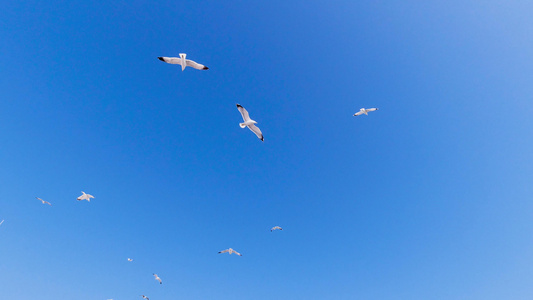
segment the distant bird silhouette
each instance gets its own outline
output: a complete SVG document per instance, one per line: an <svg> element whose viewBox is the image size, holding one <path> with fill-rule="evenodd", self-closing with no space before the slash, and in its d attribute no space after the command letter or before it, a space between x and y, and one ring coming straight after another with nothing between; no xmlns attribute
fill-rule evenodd
<svg viewBox="0 0 533 300"><path fill-rule="evenodd" d="M47 204L51 206L51 203L40 198L36 197L34 197L43 203L41 204Z"/></svg>
<svg viewBox="0 0 533 300"><path fill-rule="evenodd" d="M276 226L272 228L271 227L271 232L275 230L283 230L280 226Z"/></svg>
<svg viewBox="0 0 533 300"><path fill-rule="evenodd" d="M160 284L162 284L162 281L158 275L154 273L153 275L155 279L155 280L159 281Z"/></svg>
<svg viewBox="0 0 533 300"><path fill-rule="evenodd" d="M234 253L238 255L238 256L242 256L243 255L239 253L231 248L218 252L219 254L222 253L229 253L230 255Z"/></svg>

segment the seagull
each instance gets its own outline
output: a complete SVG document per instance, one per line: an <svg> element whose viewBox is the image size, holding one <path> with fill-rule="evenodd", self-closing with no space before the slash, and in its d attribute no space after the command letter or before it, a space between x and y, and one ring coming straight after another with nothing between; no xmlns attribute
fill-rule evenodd
<svg viewBox="0 0 533 300"><path fill-rule="evenodd" d="M47 204L51 206L51 203L40 198L36 197L35 198L41 201L43 205L44 204Z"/></svg>
<svg viewBox="0 0 533 300"><path fill-rule="evenodd" d="M359 112L355 113L354 116L358 116L363 114L368 115L368 112L370 112L378 110L378 108L368 108L370 109L361 108Z"/></svg>
<svg viewBox="0 0 533 300"><path fill-rule="evenodd" d="M191 67L200 70L206 70L210 69L208 67L188 59L186 59L186 54L184 53L180 53L179 56L181 57L158 57L158 59L164 62L171 64L177 64L181 65L182 69L183 72L186 67Z"/></svg>
<svg viewBox="0 0 533 300"><path fill-rule="evenodd" d="M160 278L157 274L153 273L153 275L155 279L155 280L159 281L160 284L162 284L162 280Z"/></svg>
<svg viewBox="0 0 533 300"><path fill-rule="evenodd" d="M0 223L0 225L2 225L4 221L3 219Z"/></svg>
<svg viewBox="0 0 533 300"><path fill-rule="evenodd" d="M243 128L247 127L253 132L254 132L261 141L264 141L263 135L260 129L256 126L255 125L257 122L251 119L250 120L249 114L246 109L239 104L236 104L237 107L243 118L244 122L239 124L241 128Z"/></svg>
<svg viewBox="0 0 533 300"><path fill-rule="evenodd" d="M126 259L130 262L134 261L132 260L134 259L128 258Z"/></svg>
<svg viewBox="0 0 533 300"><path fill-rule="evenodd" d="M271 232L275 230L283 230L280 226L276 226L272 228L271 227Z"/></svg>
<svg viewBox="0 0 533 300"><path fill-rule="evenodd" d="M144 298L143 299L149 300L150 299L146 296L144 295L140 295Z"/></svg>
<svg viewBox="0 0 533 300"><path fill-rule="evenodd" d="M78 201L85 200L87 200L89 203L91 198L93 198L95 197L82 191L82 195L77 198Z"/></svg>
<svg viewBox="0 0 533 300"><path fill-rule="evenodd" d="M219 254L222 253L229 253L230 255L234 253L238 255L238 256L242 256L243 255L239 253L231 248L218 252Z"/></svg>

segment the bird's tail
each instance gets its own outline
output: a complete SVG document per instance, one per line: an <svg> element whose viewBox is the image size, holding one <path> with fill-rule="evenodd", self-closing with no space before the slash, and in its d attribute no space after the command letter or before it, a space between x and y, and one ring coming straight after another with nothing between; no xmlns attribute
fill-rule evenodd
<svg viewBox="0 0 533 300"><path fill-rule="evenodd" d="M238 125L242 128L245 128L246 127L245 123L241 123Z"/></svg>

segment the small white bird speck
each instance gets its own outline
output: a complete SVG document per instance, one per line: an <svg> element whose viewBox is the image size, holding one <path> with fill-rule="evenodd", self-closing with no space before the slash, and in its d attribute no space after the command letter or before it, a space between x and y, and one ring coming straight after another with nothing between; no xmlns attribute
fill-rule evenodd
<svg viewBox="0 0 533 300"><path fill-rule="evenodd" d="M262 141L264 141L264 138L262 133L260 129L256 126L257 122L253 120L249 117L249 114L246 109L239 104L236 104L237 107L243 118L244 122L238 125L242 128L248 127L251 131L255 133L258 138Z"/></svg>
<svg viewBox="0 0 533 300"><path fill-rule="evenodd" d="M77 198L78 201L85 200L87 200L89 203L91 198L93 198L95 197L82 191L82 195Z"/></svg>
<svg viewBox="0 0 533 300"><path fill-rule="evenodd" d="M3 219L0 223L0 225L2 225L4 221Z"/></svg>
<svg viewBox="0 0 533 300"><path fill-rule="evenodd" d="M41 204L47 204L51 206L51 203L40 198L36 197L34 197L43 203Z"/></svg>
<svg viewBox="0 0 533 300"><path fill-rule="evenodd" d="M191 67L200 70L206 70L210 69L208 67L188 59L186 59L186 54L184 53L180 53L179 56L181 57L158 57L158 59L164 62L171 64L177 64L181 65L182 69L183 72L186 67Z"/></svg>
<svg viewBox="0 0 533 300"><path fill-rule="evenodd" d="M358 116L363 114L368 115L368 112L370 112L378 110L378 108L368 108L370 109L361 108L359 112L355 113L354 116Z"/></svg>
<svg viewBox="0 0 533 300"><path fill-rule="evenodd" d="M272 228L271 227L271 232L275 230L283 230L280 226L276 226Z"/></svg>
<svg viewBox="0 0 533 300"><path fill-rule="evenodd" d="M141 295L143 299L149 300L149 298L147 296L143 295Z"/></svg>
<svg viewBox="0 0 533 300"><path fill-rule="evenodd" d="M160 284L162 284L162 280L160 278L157 274L153 273L153 275L155 279L155 280L159 281Z"/></svg>
<svg viewBox="0 0 533 300"><path fill-rule="evenodd" d="M234 253L238 255L238 256L242 256L243 255L239 253L231 248L218 252L219 254L222 253L229 253L230 255Z"/></svg>
<svg viewBox="0 0 533 300"><path fill-rule="evenodd" d="M127 261L132 262L133 260L134 259L128 258L127 257Z"/></svg>

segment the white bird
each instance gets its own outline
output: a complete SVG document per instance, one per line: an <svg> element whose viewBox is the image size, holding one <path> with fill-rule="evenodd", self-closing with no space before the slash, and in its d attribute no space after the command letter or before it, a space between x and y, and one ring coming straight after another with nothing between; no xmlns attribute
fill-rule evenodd
<svg viewBox="0 0 533 300"><path fill-rule="evenodd" d="M128 258L126 259L130 262L134 261L132 260L134 259Z"/></svg>
<svg viewBox="0 0 533 300"><path fill-rule="evenodd" d="M0 223L1 226L4 221L3 219Z"/></svg>
<svg viewBox="0 0 533 300"><path fill-rule="evenodd" d="M264 141L263 135L260 129L256 126L257 122L253 120L249 117L249 114L246 109L239 104L236 104L236 105L238 109L241 114L244 121L243 123L239 123L239 126L242 128L248 127L252 132L254 132L261 141Z"/></svg>
<svg viewBox="0 0 533 300"><path fill-rule="evenodd" d="M210 69L207 66L200 64L188 59L186 59L186 54L184 53L180 53L179 56L181 57L158 57L158 59L164 62L171 64L177 64L181 65L182 69L183 72L186 67L191 67L200 70L206 70Z"/></svg>
<svg viewBox="0 0 533 300"><path fill-rule="evenodd" d="M155 280L159 281L160 284L162 284L162 280L160 278L157 274L153 273L153 275L155 279Z"/></svg>
<svg viewBox="0 0 533 300"><path fill-rule="evenodd" d="M283 230L280 226L276 226L272 228L271 227L271 232L275 230Z"/></svg>
<svg viewBox="0 0 533 300"><path fill-rule="evenodd" d="M82 195L77 198L78 201L85 200L87 200L89 203L91 198L93 198L95 197L82 191Z"/></svg>
<svg viewBox="0 0 533 300"><path fill-rule="evenodd" d="M243 255L239 253L231 248L218 252L219 254L222 253L229 253L230 255L234 253L240 256L241 256Z"/></svg>
<svg viewBox="0 0 533 300"><path fill-rule="evenodd" d="M51 206L51 203L40 198L36 197L35 198L41 201L43 205L44 204L47 204Z"/></svg>
<svg viewBox="0 0 533 300"><path fill-rule="evenodd" d="M140 295L144 298L143 299L149 300L150 299L146 296L144 295Z"/></svg>
<svg viewBox="0 0 533 300"><path fill-rule="evenodd" d="M370 109L361 108L359 112L355 113L354 116L358 116L363 114L368 115L368 112L370 112L378 110L378 108L368 108Z"/></svg>

